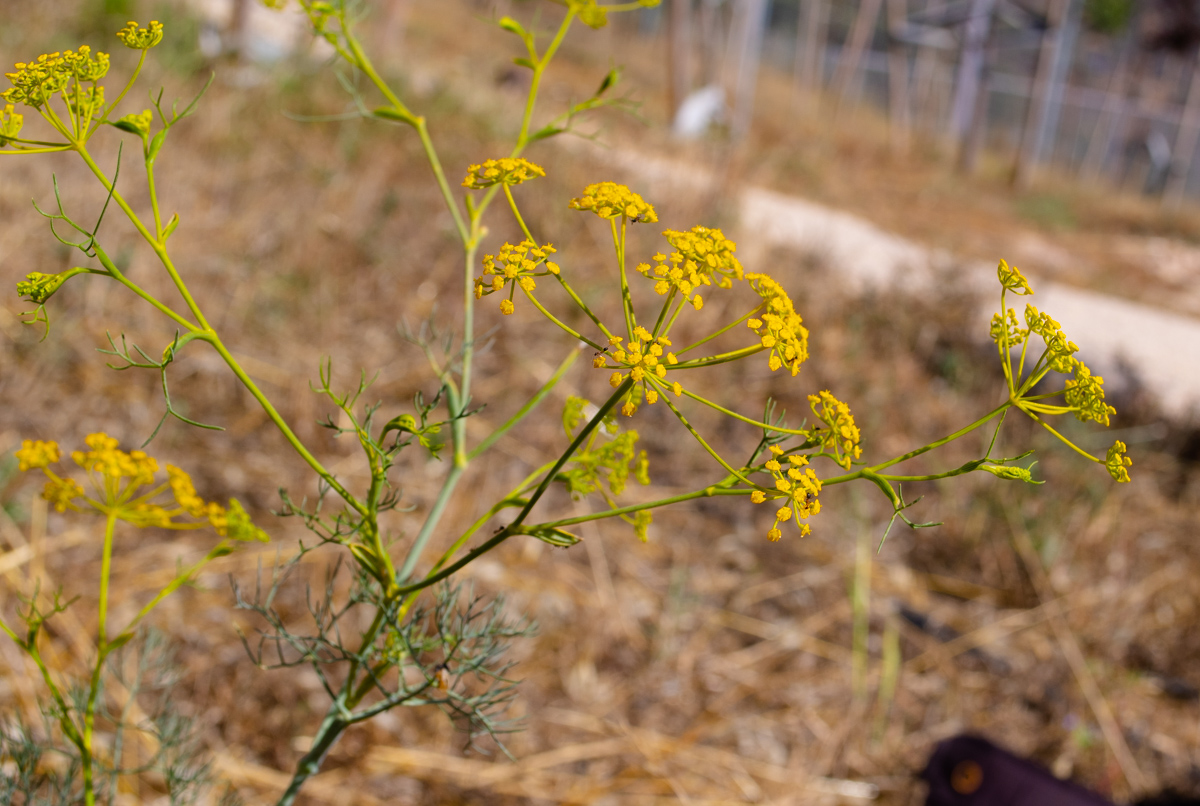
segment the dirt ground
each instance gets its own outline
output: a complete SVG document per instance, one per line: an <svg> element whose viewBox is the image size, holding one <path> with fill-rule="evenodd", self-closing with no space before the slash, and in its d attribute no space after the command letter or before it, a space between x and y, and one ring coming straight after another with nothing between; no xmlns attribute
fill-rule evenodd
<svg viewBox="0 0 1200 806"><path fill-rule="evenodd" d="M660 511L644 545L621 523L583 530L584 543L568 550L512 541L468 570L477 592L506 595L508 611L536 619L539 633L512 646L524 730L505 739L517 762L463 750L464 738L436 711L402 708L349 731L300 799L306 803L502 804L811 803L923 803L917 774L936 741L964 730L979 732L1119 801L1165 788L1200 794L1200 702L1195 623L1200 606L1200 430L1168 419L1132 388L1107 433L1064 423L1066 433L1093 452L1123 438L1134 460L1132 483L1121 486L1026 422L1009 421L1000 439L1004 456L1034 446L1040 487L1008 487L991 476L905 486L917 519L943 521L937 529L895 530L876 554L890 509L872 487L829 488L811 537L768 543L769 516L739 499ZM330 407L310 391L321 356L330 356L338 384L377 374L368 396L399 412L418 390L434 391L425 362L397 332L400 321L455 326L459 254L416 139L401 128L354 120L311 123L296 118L345 110L345 94L329 70L299 61L258 73L223 62L198 115L173 132L158 166L165 207L182 218L171 251L233 349L318 457L354 487L367 482L354 446L317 426ZM1194 314L1195 270L1160 277L1147 249L1187 255L1200 230L1195 208L1166 215L1149 202L1074 187L1051 176L1032 191L1009 190L993 158L975 179L957 178L935 142L897 155L882 124L863 111L841 119L791 102L782 78L763 77L753 142L732 155L715 140L679 148L662 131L661 43L628 24L572 32L542 97L547 110L583 95L617 61L647 120L604 114L606 141L721 167L729 183L758 183L851 211L903 235L971 258L1011 256L1061 280ZM189 470L206 497L239 497L273 537L269 547L228 556L158 609L154 624L172 638L182 669L173 702L197 724L217 777L253 804L277 797L326 707L325 693L307 670L260 671L248 660L237 632L262 626L233 606L229 577L245 586L308 535L297 521L275 517L279 489L312 497L317 487L264 416L211 355L195 348L171 371L171 396L188 416L226 427L218 434L169 423L149 450ZM865 458L877 461L943 436L997 405L1004 384L977 300L948 273L937 296L913 296L904 287L853 295L815 255L751 249L717 186L712 192L653 199L663 227L720 226L761 269L783 278L811 334L812 357L795 380L749 365L698 381L697 389L756 413L769 394L798 419L807 394L827 388L849 403L864 434ZM19 323L22 303L10 292L0 310L0 452L33 437L75 446L94 430L140 445L163 412L157 374L109 371L96 349L121 332L154 354L173 336L159 316L103 283L77 277L51 300L49 336ZM485 3L414 3L384 64L405 96L428 117L449 175L505 150L522 97L512 38L474 18L492 12ZM56 668L70 672L87 653L100 551L94 522L51 512L10 460L0 485L1 607L8 620L33 579L82 597L46 637ZM50 171L84 220L104 201L77 164L58 156L0 160L0 274L9 285L31 270L57 271L77 263L27 203L51 200ZM603 231L565 206L587 183L609 179L637 184L574 149L547 144L528 153L549 175L521 204L529 227L555 243L587 294L601 294L609 268ZM479 360L475 394L488 408L469 422L475 440L517 408L573 346L524 310L504 318L485 300L478 319L492 341ZM540 414L473 467L435 551L562 442L558 416L567 393L599 398L607 379L577 366ZM115 558L114 583L126 612L207 545L205 536L126 533ZM717 477L719 470L658 406L638 413L654 484L628 496L663 497ZM63 8L49 2L20 30L0 25L0 54L7 64L80 41L104 45L113 21L91 5L73 31L50 33ZM193 47L198 27L177 6L160 6L169 34L143 84L187 98L208 76ZM412 456L399 474L411 513L398 512L388 525L402 541L431 502L446 465ZM36 721L36 676L8 642L0 646L0 709ZM311 553L277 603L297 623L305 613L305 581L319 588L338 553L327 548ZM111 214L100 234L126 271L154 285L152 257ZM695 424L728 450L751 435L697 412ZM953 446L930 467L954 467L978 454L977 443ZM123 795L127 803L156 803L161 783L148 778ZM493 215L489 245L517 236L503 215ZM661 244L651 230L637 232L637 249L651 255ZM568 514L594 505L562 497L547 506ZM115 165L116 139L104 134L94 149Z"/></svg>

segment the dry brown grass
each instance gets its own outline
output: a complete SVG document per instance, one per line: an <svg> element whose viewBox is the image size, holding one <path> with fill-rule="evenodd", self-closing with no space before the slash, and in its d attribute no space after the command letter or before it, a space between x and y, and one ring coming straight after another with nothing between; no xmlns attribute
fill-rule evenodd
<svg viewBox="0 0 1200 806"><path fill-rule="evenodd" d="M348 732L305 793L309 803L861 803L838 789L843 779L877 785L880 803L920 803L922 789L913 778L934 742L962 729L977 730L1117 798L1128 796L1130 776L1150 787L1197 788L1197 704L1160 694L1162 681L1195 678L1200 486L1194 432L1159 423L1151 407L1132 398L1117 402L1136 463L1134 483L1119 487L1019 422L1004 437L1008 448L1036 444L1045 488L1004 489L992 478L920 485L918 516L946 521L939 529L895 532L872 562L866 691L853 691L851 583L859 539L878 540L888 509L869 489L829 489L812 538L768 544L761 511L723 500L660 512L646 546L619 525L584 530L585 543L568 551L514 541L470 568L478 590L507 593L511 610L537 619L540 633L515 645L527 730L510 738L517 764L459 752L462 741L439 714L403 709ZM400 130L360 123L300 124L278 114L339 109L342 96L327 74L277 76L262 86L242 90L218 81L195 119L178 129L160 162L167 207L181 214L172 248L234 348L318 455L353 486L364 482L351 444L331 440L315 423L328 409L308 388L320 355L332 355L338 381L352 384L360 368L379 373L370 395L395 407L432 388L422 360L395 332L399 318L455 323L457 253L450 230L413 140ZM172 370L172 393L191 416L228 427L217 435L169 424L152 447L157 456L190 469L205 496L240 496L274 536L270 549L227 557L156 612L155 623L177 640L185 671L177 702L198 720L220 775L251 802L266 802L282 786L325 707L324 695L306 671L261 673L247 660L233 627L255 624L232 609L226 573L244 582L306 535L296 522L271 517L278 487L311 496L316 487L250 400L202 349L193 349ZM806 393L830 387L856 411L871 457L889 456L944 434L993 405L1001 384L972 302L952 289L935 301L890 294L853 299L811 258L779 253L762 256L785 280L812 331L813 358L795 382L747 368L709 381L716 396L736 387L756 402L770 394L798 413ZM10 295L0 314L0 449L10 451L23 438L54 438L72 446L94 429L140 444L161 412L156 376L108 371L95 353L107 328L159 350L172 333L116 291L84 277L54 297L49 338L15 321L21 305ZM989 249L1021 232L1012 195L996 182L959 183L932 159L904 161L888 154L878 129L844 130L784 118L764 123L761 161L742 161L746 173L832 201L931 240L976 238ZM493 100L465 95L460 81L469 63L487 80L508 52L487 28L418 5L394 70L434 120L451 173L489 153L510 129L515 95L495 88ZM31 480L16 478L1 493L18 517L0 519L5 617L34 577L83 597L48 637L59 668L72 669L86 656L98 555L92 523L45 512ZM500 328L479 366L476 395L490 407L471 426L477 438L533 391L569 346L521 310L507 322L485 303L480 321ZM551 175L526 202L529 225L554 241L581 276L603 277L604 239L563 206L582 184L610 174L577 153L550 147L535 154ZM0 266L8 284L29 269L58 270L76 259L55 246L26 199L48 197L47 161L0 163ZM566 393L599 395L604 382L577 368L543 414L473 469L446 536L561 442L556 415ZM125 602L135 602L163 581L178 556L197 557L206 538L123 534L115 580ZM647 409L638 424L651 451L655 487L634 495L666 495L714 472L659 412ZM591 87L628 29L573 36L546 102L560 104L572 86ZM8 713L33 714L34 677L12 646L2 645L0 700ZM414 458L404 472L404 494L418 508L388 525L410 535L445 466ZM655 199L668 227L717 219L737 241L751 240L706 200ZM151 282L152 265L112 216L102 232L136 277ZM280 600L285 612L303 613L303 580L319 584L336 553L321 549ZM894 700L878 698L883 638L897 633L902 661ZM74 165L51 163L79 215L99 203ZM899 605L928 614L961 635L942 643L896 615ZM650 54L630 53L629 81L656 104ZM657 148L660 136L618 121L609 137ZM799 184L778 167L787 149L816 178ZM1096 695L1109 707L1121 738L1103 734ZM748 434L721 427L718 444L743 444ZM1063 242L1072 250L1094 233L1082 227ZM1133 223L1141 217L1107 208L1095 214ZM151 802L156 792L145 782L130 802ZM512 235L497 215L490 244ZM967 448L953 448L946 467L971 457ZM169 93L196 80L168 74ZM588 505L551 501L560 512ZM464 50L444 48L451 31Z"/></svg>

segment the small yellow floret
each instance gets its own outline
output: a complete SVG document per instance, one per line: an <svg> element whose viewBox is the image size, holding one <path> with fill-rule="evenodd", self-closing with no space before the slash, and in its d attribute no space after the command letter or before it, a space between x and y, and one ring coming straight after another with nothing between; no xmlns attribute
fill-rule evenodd
<svg viewBox="0 0 1200 806"><path fill-rule="evenodd" d="M148 28L141 28L136 21L129 21L124 29L118 31L116 35L126 47L135 50L147 50L159 44L163 37L163 25L157 21L151 21Z"/></svg>
<svg viewBox="0 0 1200 806"><path fill-rule="evenodd" d="M488 159L482 164L470 166L466 177L461 185L471 189L479 189L499 184L516 185L533 178L545 176L545 170L523 158Z"/></svg>
<svg viewBox="0 0 1200 806"><path fill-rule="evenodd" d="M21 449L17 450L15 454L19 462L18 469L22 472L32 469L39 469L58 462L61 454L58 444L52 441L38 441L24 440Z"/></svg>

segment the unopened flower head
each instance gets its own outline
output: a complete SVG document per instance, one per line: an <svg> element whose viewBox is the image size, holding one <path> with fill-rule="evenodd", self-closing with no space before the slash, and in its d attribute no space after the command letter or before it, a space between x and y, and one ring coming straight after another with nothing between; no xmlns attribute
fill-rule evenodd
<svg viewBox="0 0 1200 806"><path fill-rule="evenodd" d="M781 539L780 523L794 521L803 536L811 533L810 525L801 521L820 512L821 507L818 497L822 487L821 481L809 465L807 456L794 454L784 457L784 450L773 444L770 448L771 457L764 465L765 469L772 474L774 490L771 494L758 489L751 494L751 502L758 503L770 501L777 505L783 504L776 512L775 521L768 533L768 538L773 542Z"/></svg>
<svg viewBox="0 0 1200 806"><path fill-rule="evenodd" d="M146 109L139 113L131 113L124 116L114 124L123 130L143 136L148 134L153 120L152 110Z"/></svg>
<svg viewBox="0 0 1200 806"><path fill-rule="evenodd" d="M1032 295L1033 291L1027 280L1017 267L1011 267L1002 259L998 266L998 278L1004 289L1019 295Z"/></svg>
<svg viewBox="0 0 1200 806"><path fill-rule="evenodd" d="M998 313L994 314L990 326L990 336L997 345L1001 345L1006 337L1009 348L1023 343L1030 330L1021 327L1014 309L1008 307L1005 318Z"/></svg>
<svg viewBox="0 0 1200 806"><path fill-rule="evenodd" d="M568 205L572 210L591 211L600 217L606 219L613 219L624 216L630 221L652 223L658 220L654 208L626 186L610 182L588 185L583 196L572 200Z"/></svg>
<svg viewBox="0 0 1200 806"><path fill-rule="evenodd" d="M504 290L506 285L510 287L509 298L501 301L501 312L507 315L515 311L511 299L514 285L520 286L527 294L536 288L535 277L559 273L559 267L547 259L557 251L552 244L539 245L527 240L515 245L506 242L497 254L484 256L482 276L475 278L475 299Z"/></svg>
<svg viewBox="0 0 1200 806"><path fill-rule="evenodd" d="M813 428L812 437L821 441L821 449L832 453L833 459L846 469L850 468L852 459L858 459L861 455L860 439L861 435L847 404L839 400L827 390L807 397L816 418L827 425L827 429Z"/></svg>
<svg viewBox="0 0 1200 806"><path fill-rule="evenodd" d="M1130 478L1127 469L1132 463L1131 459L1125 455L1126 446L1122 441L1117 441L1108 449L1105 463L1106 468L1114 480L1120 483L1130 482Z"/></svg>
<svg viewBox="0 0 1200 806"><path fill-rule="evenodd" d="M23 125L23 115L14 111L13 103L8 103L0 111L0 148L5 147L18 138Z"/></svg>
<svg viewBox="0 0 1200 806"><path fill-rule="evenodd" d="M67 105L76 116L87 119L97 117L104 107L105 101L104 86L99 86L83 88L75 92L68 92L64 94Z"/></svg>
<svg viewBox="0 0 1200 806"><path fill-rule="evenodd" d="M607 9L603 6L598 5L597 0L567 0L568 7L575 12L583 23L594 29L604 28L607 22Z"/></svg>
<svg viewBox="0 0 1200 806"><path fill-rule="evenodd" d="M768 349L768 363L771 371L787 366L793 376L797 375L801 365L808 357L807 341L808 331L802 324L802 318L795 312L793 304L786 292L775 280L765 274L753 273L746 275L746 279L766 303L766 310L758 317L747 320L747 326L758 334L762 346Z"/></svg>
<svg viewBox="0 0 1200 806"><path fill-rule="evenodd" d="M38 109L52 96L66 85L72 75L62 54L58 52L41 55L31 63L15 63L16 71L4 74L14 86L2 94L5 101L14 104L22 104Z"/></svg>
<svg viewBox="0 0 1200 806"><path fill-rule="evenodd" d="M155 46L161 42L163 37L163 25L157 21L151 21L146 29L139 26L136 21L129 21L125 27L115 34L126 47L135 50L146 50Z"/></svg>
<svg viewBox="0 0 1200 806"><path fill-rule="evenodd" d="M483 164L470 166L466 177L461 186L473 189L479 189L499 184L516 185L533 178L545 176L545 171L541 167L522 158L487 159Z"/></svg>
<svg viewBox="0 0 1200 806"><path fill-rule="evenodd" d="M1071 407L1076 418L1082 422L1093 421L1106 426L1110 425L1110 416L1116 413L1115 408L1105 403L1102 377L1092 375L1088 367L1079 361L1075 361L1075 376L1066 382L1065 398L1067 405Z"/></svg>
<svg viewBox="0 0 1200 806"><path fill-rule="evenodd" d="M20 103L38 109L56 93L65 90L64 96L69 103L77 102L75 95L67 86L71 79L75 81L74 90L82 94L86 91L79 85L86 83L94 83L105 76L109 68L109 55L102 52L92 53L89 47L85 45L76 50L41 55L33 62L15 64L16 71L4 74L14 86L2 94L6 102L14 104ZM103 96L101 92L91 100L103 103Z"/></svg>
<svg viewBox="0 0 1200 806"><path fill-rule="evenodd" d="M1072 356L1080 348L1065 337L1058 322L1032 305L1026 304L1025 319L1030 331L1042 337L1046 345L1047 352L1046 356L1049 367L1054 371L1064 374L1072 373L1078 363Z"/></svg>

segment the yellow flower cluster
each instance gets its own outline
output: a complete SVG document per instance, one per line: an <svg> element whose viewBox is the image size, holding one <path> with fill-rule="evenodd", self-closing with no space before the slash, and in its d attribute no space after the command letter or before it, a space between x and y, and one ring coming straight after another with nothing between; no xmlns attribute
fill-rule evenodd
<svg viewBox="0 0 1200 806"><path fill-rule="evenodd" d="M1082 422L1094 421L1105 426L1110 425L1110 416L1116 414L1116 408L1105 403L1102 377L1092 375L1088 367L1079 361L1073 359L1075 373L1073 378L1066 381L1066 389L1065 398L1067 405L1073 408L1075 417Z"/></svg>
<svg viewBox="0 0 1200 806"><path fill-rule="evenodd" d="M1058 322L1047 314L1039 312L1034 306L1027 303L1024 316L1029 331L1042 337L1046 345L1048 364L1054 371L1065 374L1070 373L1079 362L1071 356L1079 349L1077 345L1067 340Z"/></svg>
<svg viewBox="0 0 1200 806"><path fill-rule="evenodd" d="M1006 336L1010 348L1022 344L1030 331L1021 327L1018 320L1014 309L1008 308L1004 317L999 313L993 314L990 329L990 335L992 339L998 346L1002 344Z"/></svg>
<svg viewBox="0 0 1200 806"><path fill-rule="evenodd" d="M126 26L115 34L126 47L135 50L146 50L152 48L161 42L163 37L163 25L157 21L151 21L148 28L141 28L136 21L129 21Z"/></svg>
<svg viewBox="0 0 1200 806"><path fill-rule="evenodd" d="M998 279L1005 290L1010 291L1018 295L1032 295L1033 291L1027 280L1018 268L1010 266L1002 259L998 266Z"/></svg>
<svg viewBox="0 0 1200 806"><path fill-rule="evenodd" d="M148 134L153 120L153 116L150 109L146 109L139 113L131 113L122 117L115 125L123 130L142 135Z"/></svg>
<svg viewBox="0 0 1200 806"><path fill-rule="evenodd" d="M6 147L10 142L18 137L23 125L23 115L14 111L13 103L8 103L0 111L0 148Z"/></svg>
<svg viewBox="0 0 1200 806"><path fill-rule="evenodd" d="M101 52L92 55L89 47L85 45L76 50L41 55L32 63L16 63L16 72L4 74L14 86L1 94L5 101L14 104L23 104L38 109L54 94L64 89L73 78L77 84L99 81L109 70L109 55Z"/></svg>
<svg viewBox="0 0 1200 806"><path fill-rule="evenodd" d="M80 511L84 508L75 501L81 498L92 509L140 527L153 526L175 529L190 529L211 525L221 536L239 540L268 540L267 534L254 525L240 503L232 498L227 509L216 502L206 502L198 496L188 473L167 464L168 481L142 493L141 488L155 484L158 462L141 450L126 452L119 449L117 440L102 433L95 433L84 438L89 450L72 452L71 459L88 473L95 496L90 498L81 485L72 478L59 476L48 467L61 459L58 443L26 440L16 453L21 471L41 469L48 479L42 494L60 512L70 509ZM168 489L172 490L175 506L165 506L153 500ZM179 520L187 515L197 521Z"/></svg>
<svg viewBox="0 0 1200 806"><path fill-rule="evenodd" d="M664 296L675 288L699 311L703 305L703 298L696 292L701 285L713 286L715 274L717 287L730 288L733 279L743 279L742 265L733 254L737 246L723 236L720 230L697 226L688 232L667 230L663 233L674 248L669 260L661 253L654 255L655 266L643 262L636 267L639 272L650 279L658 278L655 284L656 293Z"/></svg>
<svg viewBox="0 0 1200 806"><path fill-rule="evenodd" d="M73 451L70 456L75 463L90 473L96 473L105 478L106 485L123 477L128 478L131 487L141 486L153 482L154 475L158 470L157 461L139 449L128 453L118 449L119 441L102 433L96 433L86 436L84 441L90 450L86 451Z"/></svg>
<svg viewBox="0 0 1200 806"><path fill-rule="evenodd" d="M753 503L762 503L767 500L785 501L786 505L777 510L774 524L767 534L772 543L781 539L780 523L794 521L800 530L802 537L811 533L810 525L800 521L820 512L818 497L823 484L811 468L806 468L808 457L800 455L788 455L786 468L779 460L784 450L773 444L770 448L773 457L763 465L773 476L778 494L770 495L758 489L750 495Z"/></svg>
<svg viewBox="0 0 1200 806"><path fill-rule="evenodd" d="M606 8L597 4L597 0L568 0L568 7L576 14L583 23L594 29L603 28L607 23Z"/></svg>
<svg viewBox="0 0 1200 806"><path fill-rule="evenodd" d="M1130 482L1130 477L1126 469L1132 465L1131 459L1125 455L1126 445L1118 440L1108 449L1105 464L1106 468L1114 480L1120 483Z"/></svg>
<svg viewBox="0 0 1200 806"><path fill-rule="evenodd" d="M759 335L762 346L769 349L769 367L773 371L786 366L793 376L797 375L801 365L808 357L807 341L808 331L802 324L802 318L795 312L792 301L780 284L766 274L752 273L745 276L754 289L766 302L766 311L758 318L750 318L746 324Z"/></svg>
<svg viewBox="0 0 1200 806"><path fill-rule="evenodd" d="M700 226L696 226L686 232L667 230L662 233L684 261L695 264L700 272L706 275L718 274L717 285L722 288L730 288L733 279L742 280L744 275L742 266L734 254L737 246L733 241L726 239L721 230ZM676 257L672 254L672 263L678 263Z"/></svg>
<svg viewBox="0 0 1200 806"><path fill-rule="evenodd" d="M81 118L89 119L97 116L104 106L105 100L104 86L94 86L71 93L66 93L64 97L68 106L75 115Z"/></svg>
<svg viewBox="0 0 1200 806"><path fill-rule="evenodd" d="M531 241L525 240L515 246L509 243L504 244L497 255L484 255L482 276L475 279L475 299L503 290L506 284L515 283L528 293L536 287L534 277L560 273L560 267L546 258L557 251L552 244L537 245ZM501 301L501 312L506 315L514 313L511 288L509 298ZM544 263L545 271L536 271Z"/></svg>
<svg viewBox="0 0 1200 806"><path fill-rule="evenodd" d="M826 390L814 395L809 395L808 400L816 418L827 425L828 431L817 426L812 429L812 438L820 441L822 451L831 451L835 461L846 469L850 468L852 459L858 459L861 455L860 439L861 435L847 404L839 400Z"/></svg>
<svg viewBox="0 0 1200 806"><path fill-rule="evenodd" d="M652 223L658 220L654 208L626 186L610 182L588 185L582 198L572 199L568 206L572 209L582 211L591 211L603 219L613 219L623 216L631 221Z"/></svg>
<svg viewBox="0 0 1200 806"><path fill-rule="evenodd" d="M41 469L60 460L60 450L58 444L52 441L48 442L41 441L25 440L22 443L22 448L16 451L15 455L18 460L18 468L22 473L32 469Z"/></svg>
<svg viewBox="0 0 1200 806"><path fill-rule="evenodd" d="M487 159L483 164L470 166L466 177L461 185L470 189L480 189L499 184L516 185L533 178L545 176L545 171L541 167L522 158Z"/></svg>
<svg viewBox="0 0 1200 806"><path fill-rule="evenodd" d="M647 404L654 404L658 398L658 391L646 383L648 378L662 379L666 377L668 366L679 362L674 353L664 352L664 347L672 346L670 340L665 337L654 338L643 326L636 326L634 333L635 338L622 348L620 337L613 337L609 342L615 349L608 353L599 355L593 363L596 368L607 367L606 356L611 357L618 367L629 369L626 373L614 372L610 378L610 385L617 389L626 378L630 378L637 384L642 384ZM622 413L630 417L638 409L631 392L622 408ZM676 396L682 395L682 386L677 381L671 387Z"/></svg>

